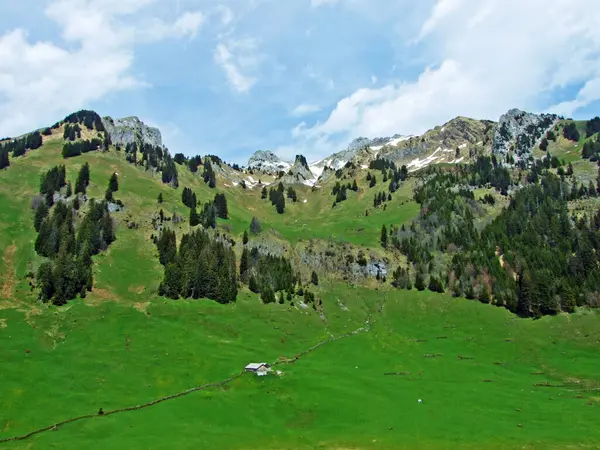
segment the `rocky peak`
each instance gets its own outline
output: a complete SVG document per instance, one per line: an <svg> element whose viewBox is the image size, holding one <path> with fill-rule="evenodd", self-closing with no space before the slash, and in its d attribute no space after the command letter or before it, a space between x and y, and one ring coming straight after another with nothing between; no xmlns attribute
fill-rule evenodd
<svg viewBox="0 0 600 450"><path fill-rule="evenodd" d="M542 114L538 115L522 111L518 109L512 109L501 116L494 135L493 147L492 149L494 153L498 153L505 154L510 151L514 151L516 157L520 158L528 156L537 142L558 120L558 116L554 114Z"/></svg>
<svg viewBox="0 0 600 450"><path fill-rule="evenodd" d="M250 158L248 162L248 168L257 170L261 170L267 173L275 173L288 170L290 167L289 163L281 159L271 151L259 150L254 153Z"/></svg>
<svg viewBox="0 0 600 450"><path fill-rule="evenodd" d="M110 117L103 117L102 122L113 144L116 145L125 146L130 143L147 144L157 147L163 147L160 129L148 126L141 121L138 117L133 116L120 119L113 119Z"/></svg>
<svg viewBox="0 0 600 450"><path fill-rule="evenodd" d="M281 181L286 184L297 184L314 185L318 177L316 177L310 169L308 165L307 161L305 157L301 155L297 155L294 163L289 169L286 175L282 177Z"/></svg>
<svg viewBox="0 0 600 450"><path fill-rule="evenodd" d="M353 151L358 150L367 146L371 144L371 140L367 138L363 137L359 137L355 139L348 145L348 151Z"/></svg>
<svg viewBox="0 0 600 450"><path fill-rule="evenodd" d="M306 158L302 155L296 155L295 161L294 165L298 165L307 169L308 171L309 169L309 167Z"/></svg>

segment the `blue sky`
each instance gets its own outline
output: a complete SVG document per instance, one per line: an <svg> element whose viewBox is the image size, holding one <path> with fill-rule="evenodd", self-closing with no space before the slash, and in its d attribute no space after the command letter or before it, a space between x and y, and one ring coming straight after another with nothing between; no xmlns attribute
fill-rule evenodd
<svg viewBox="0 0 600 450"><path fill-rule="evenodd" d="M116 117L135 115L161 129L163 140L172 153L217 154L229 161L244 163L254 150L269 149L288 159L302 152L310 161L345 148L352 138L421 133L458 115L495 120L513 106L535 112L552 111L582 119L597 115L600 104L600 10L593 0L327 0L21 0L0 5L0 135L8 137L49 125L81 107Z"/></svg>

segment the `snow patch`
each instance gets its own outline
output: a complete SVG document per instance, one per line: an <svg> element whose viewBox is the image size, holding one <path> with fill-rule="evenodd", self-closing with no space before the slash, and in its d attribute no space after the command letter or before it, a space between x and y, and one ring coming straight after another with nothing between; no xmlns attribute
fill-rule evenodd
<svg viewBox="0 0 600 450"><path fill-rule="evenodd" d="M307 203L307 199L305 199L304 198L303 203Z"/></svg>
<svg viewBox="0 0 600 450"><path fill-rule="evenodd" d="M309 167L309 168L312 174L318 179L322 174L324 170L324 166L320 167L316 166L317 165L313 165Z"/></svg>
<svg viewBox="0 0 600 450"><path fill-rule="evenodd" d="M361 165L361 169L368 169L368 166L366 165Z"/></svg>
<svg viewBox="0 0 600 450"><path fill-rule="evenodd" d="M412 135L407 135L409 136L402 136L398 138L394 139L392 139L388 144L394 146L403 141L405 141L413 137Z"/></svg>
<svg viewBox="0 0 600 450"><path fill-rule="evenodd" d="M442 151L445 153L453 153L453 150L446 148L445 147Z"/></svg>
<svg viewBox="0 0 600 450"><path fill-rule="evenodd" d="M445 127L442 127L441 130L441 132L444 132L445 131Z"/></svg>
<svg viewBox="0 0 600 450"><path fill-rule="evenodd" d="M465 148L467 147L467 143L462 143L464 144L459 145L458 148L461 149Z"/></svg>

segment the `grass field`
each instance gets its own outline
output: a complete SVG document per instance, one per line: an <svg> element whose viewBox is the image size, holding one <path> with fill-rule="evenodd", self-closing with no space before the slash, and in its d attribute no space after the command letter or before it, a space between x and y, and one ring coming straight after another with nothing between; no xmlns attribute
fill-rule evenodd
<svg viewBox="0 0 600 450"><path fill-rule="evenodd" d="M22 313L3 309L0 314L7 324L0 332L3 345L0 361L5 370L0 388L0 438L29 431L72 416L141 403L211 381L218 381L239 372L248 361L274 361L281 356L289 357L330 336L342 334L363 325L370 313L374 322L369 331L327 344L293 364L277 366L284 374L257 378L248 374L224 388L199 392L146 409L68 425L6 448L51 448L248 448L259 444L267 448L488 448L560 448L565 445L598 445L600 433L595 425L599 399L599 389L597 314L585 313L533 321L517 320L504 309L420 292L377 292L334 285L323 289L327 326L315 314L280 305L263 306L254 297L243 294L236 305L221 306L208 301L152 302L145 312L132 308L128 300L87 305L77 301L64 308L48 310L33 318L33 328L23 320ZM545 382L563 387L533 386ZM403 371L407 375L383 375ZM348 310L339 307L338 298Z"/></svg>
<svg viewBox="0 0 600 450"><path fill-rule="evenodd" d="M316 293L323 299L324 315L288 304L263 305L255 295L242 291L235 305L219 305L211 301L170 301L155 295L163 272L150 239L149 220L160 209L188 216L181 202L181 187L192 187L202 202L214 197L215 191L181 168L179 190L165 187L157 177L126 163L118 152L94 153L62 161L59 140L51 140L41 149L16 160L0 176L0 439L21 434L71 417L139 404L238 374L248 362L290 358L320 342L363 327L365 331L325 344L293 363L276 366L284 373L260 378L247 374L220 388L207 389L145 409L81 421L17 442L0 444L1 448L192 448L339 449L454 448L477 449L516 448L599 448L600 431L596 425L600 403L599 313L586 311L533 321L518 319L502 308L425 292L362 288L324 281ZM40 172L64 162L71 182L84 161L90 162L92 173L91 196L102 197L111 172L119 172L120 189L115 196L126 204L126 211L115 214L119 222L117 239L106 253L95 257L93 293L59 308L39 304L29 289L27 275L40 262L33 250L34 233L29 203L38 190ZM381 225L409 221L418 213L407 183L384 211L372 209L372 198L378 187L370 189L359 179L361 191L333 210L330 183L317 192L299 190L300 203L289 205L282 216L260 198L260 190L226 189L231 219L220 223L240 236L254 215L292 244L307 238L331 239L376 248ZM139 230L128 230L123 221L129 218L142 224ZM162 206L155 202L160 191L166 199ZM188 229L184 222L177 234Z"/></svg>

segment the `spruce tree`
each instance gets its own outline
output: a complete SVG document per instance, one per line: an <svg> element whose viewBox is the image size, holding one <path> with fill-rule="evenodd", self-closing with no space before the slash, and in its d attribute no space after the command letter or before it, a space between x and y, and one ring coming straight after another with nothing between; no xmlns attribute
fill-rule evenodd
<svg viewBox="0 0 600 450"><path fill-rule="evenodd" d="M159 204L162 204L164 200L163 198L163 194L161 193L159 193L157 200Z"/></svg>
<svg viewBox="0 0 600 450"><path fill-rule="evenodd" d="M311 283L316 286L319 284L319 281L317 273L314 271L312 271L311 278Z"/></svg>
<svg viewBox="0 0 600 450"><path fill-rule="evenodd" d="M200 224L200 218L196 210L196 208L195 206L191 208L190 212L190 216L189 223L191 227L194 227Z"/></svg>
<svg viewBox="0 0 600 450"><path fill-rule="evenodd" d="M39 232L42 223L47 216L49 211L47 206L46 206L45 202L40 202L37 207L35 212L34 221L34 227L37 233L38 232Z"/></svg>
<svg viewBox="0 0 600 450"><path fill-rule="evenodd" d="M417 270L415 281L415 288L420 291L423 291L425 288L425 282L424 277L421 271L422 270Z"/></svg>
<svg viewBox="0 0 600 450"><path fill-rule="evenodd" d="M243 240L242 238L243 245L246 245L247 244L249 239L248 238L248 234L246 230L245 229L243 236Z"/></svg>
<svg viewBox="0 0 600 450"><path fill-rule="evenodd" d="M118 177L116 173L113 173L110 178L109 183L109 189L113 192L117 192L119 188L118 179Z"/></svg>
<svg viewBox="0 0 600 450"><path fill-rule="evenodd" d="M250 232L254 234L256 234L260 233L261 229L261 225L259 221L256 217L253 217L250 224Z"/></svg>
<svg viewBox="0 0 600 450"><path fill-rule="evenodd" d="M242 252L241 258L240 261L240 279L244 282L247 278L247 272L249 267L248 264L248 252L247 248L244 248Z"/></svg>
<svg viewBox="0 0 600 450"><path fill-rule="evenodd" d="M382 225L380 241L383 248L387 248L388 244L388 236L387 229L385 225Z"/></svg>
<svg viewBox="0 0 600 450"><path fill-rule="evenodd" d="M266 199L268 195L267 193L267 189L265 185L262 189L261 194L261 199Z"/></svg>

